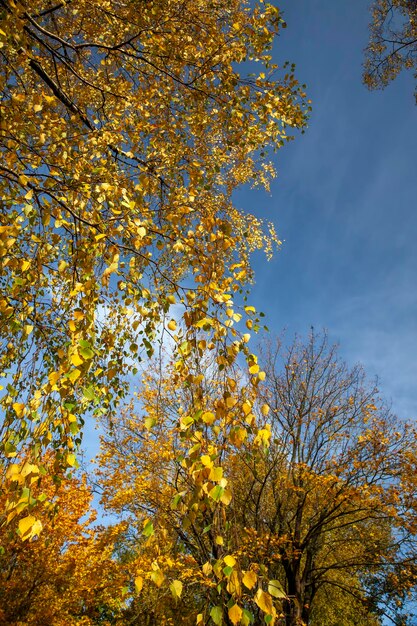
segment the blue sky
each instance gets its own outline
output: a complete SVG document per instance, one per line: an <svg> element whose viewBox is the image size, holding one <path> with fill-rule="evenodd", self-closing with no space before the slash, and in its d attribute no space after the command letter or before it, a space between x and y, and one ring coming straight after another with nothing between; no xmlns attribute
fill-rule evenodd
<svg viewBox="0 0 417 626"><path fill-rule="evenodd" d="M305 336L312 325L318 330L325 327L332 342L340 342L340 353L351 364L361 362L371 377L377 375L383 396L392 400L394 410L403 418L417 418L417 249L415 241L417 233L417 108L414 103L412 74L402 75L384 91L369 92L362 84L362 59L368 36L369 6L367 1L301 0L283 0L279 3L288 25L276 43L274 51L275 62L295 61L298 79L306 85L313 108L308 130L277 154L278 177L273 183L270 196L260 192L236 194L236 201L239 206L274 221L284 246L269 264L260 254L255 257L256 282L251 299L266 315L270 330L278 334L286 327L289 339L296 332Z"/></svg>

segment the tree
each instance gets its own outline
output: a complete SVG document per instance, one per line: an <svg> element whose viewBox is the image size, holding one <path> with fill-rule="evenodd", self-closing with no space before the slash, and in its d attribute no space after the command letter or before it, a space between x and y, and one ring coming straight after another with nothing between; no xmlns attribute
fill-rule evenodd
<svg viewBox="0 0 417 626"><path fill-rule="evenodd" d="M234 489L224 469L232 451L239 449L250 432L256 431L258 441L253 445L264 445L269 431L257 428L252 408L255 404L259 381L257 366L252 365L252 377L246 383L239 377L233 377L213 360L209 362L196 358L189 385L184 386L173 365L167 368L164 378L160 378L158 365L154 374L147 372L135 404L128 410L113 418L107 433L103 438L98 473L102 490L102 504L113 514L119 514L128 524L129 565L131 580L139 581L139 598L134 597L126 614L143 623L151 623L170 616L176 624L251 624L255 615L259 620L265 617L273 626L277 618L283 593L274 587L271 593L268 568L257 569L256 562L244 568L242 556L239 552L241 531L228 511Z"/></svg>
<svg viewBox="0 0 417 626"><path fill-rule="evenodd" d="M37 476L33 487L35 496L48 504L33 506L31 513L43 526L43 531L23 543L14 531L14 525L23 539L31 530L31 522L25 511L13 519L8 526L3 525L0 531L0 623L5 626L66 626L76 624L87 626L112 624L124 605L125 597L123 590L126 578L122 567L118 566L113 556L117 539L124 528L119 526L106 529L94 527L95 512L90 509L92 495L85 476L78 478L62 477L58 485L51 480L52 469L48 476ZM7 472L11 481L17 478L13 464ZM47 468L52 459L50 455L42 461Z"/></svg>
<svg viewBox="0 0 417 626"><path fill-rule="evenodd" d="M266 385L254 384L236 371L232 379L212 364L196 361L190 384L185 387L169 368L164 379L147 374L135 407L115 418L103 443L100 470L104 506L128 521L131 552L131 580L138 574L151 599L156 593L163 613L169 587L178 580L191 614L182 613L180 605L167 607L175 622L187 624L201 614L201 623L209 623L214 610L214 624L266 619L285 626L339 624L342 615L345 624L380 624L380 615L390 613L389 604L403 602L415 589L415 559L416 445L414 429L398 421L379 400L376 388L367 384L361 368L348 369L324 337L312 335L308 344L294 343L279 367L281 352L272 350L265 358ZM134 599L132 609L143 612L144 604ZM236 616L228 611L236 605Z"/></svg>
<svg viewBox="0 0 417 626"><path fill-rule="evenodd" d="M270 564L271 575L280 581L289 599L284 604L286 626L314 623L314 614L317 597L334 597L335 590L372 609L376 610L375 599L367 596L369 576L391 577L392 569L404 570L404 580L410 574L408 593L416 582L411 573L415 563L415 528L409 524L414 515L415 481L407 486L411 466L416 460L416 436L413 428L398 421L377 397L377 388L367 385L361 368L349 369L338 357L335 349L328 346L326 337L313 334L305 345L295 340L284 357L279 350L271 349L265 358L266 384L262 397L270 407L271 445L265 450L259 449L254 453L250 447L233 459L233 472L229 479L234 486L232 507L241 527L248 529L256 560ZM395 601L400 601L400 582L392 588ZM382 593L376 601L381 606L384 600ZM323 609L315 614L323 616Z"/></svg>
<svg viewBox="0 0 417 626"><path fill-rule="evenodd" d="M404 69L412 70L417 77L417 3L413 0L378 0L372 4L372 22L370 26L370 41L365 51L364 78L365 84L371 89L384 88Z"/></svg>
<svg viewBox="0 0 417 626"><path fill-rule="evenodd" d="M269 235L255 217L241 213L232 203L232 191L242 184L267 186L273 168L265 161L266 150L280 148L289 137L286 130L305 126L307 109L304 93L289 67L283 77L271 77L278 69L271 63L270 48L282 22L278 8L262 3L249 6L241 0L158 0L121 3L117 0L68 2L2 0L0 13L2 114L1 125L0 314L1 358L6 390L1 400L4 416L0 437L6 458L17 460L31 447L34 463L44 448L54 448L58 464L72 467L85 415L113 412L127 390L127 375L136 373L137 362L152 354L155 339L161 331L174 335L183 364L194 350L192 343L196 329L205 329L221 351L236 332L229 326L240 318L233 308L233 297L250 279L249 252L262 247L269 253L277 239L271 227ZM171 306L182 312L184 333L176 333ZM225 366L237 356L239 343L224 358Z"/></svg>

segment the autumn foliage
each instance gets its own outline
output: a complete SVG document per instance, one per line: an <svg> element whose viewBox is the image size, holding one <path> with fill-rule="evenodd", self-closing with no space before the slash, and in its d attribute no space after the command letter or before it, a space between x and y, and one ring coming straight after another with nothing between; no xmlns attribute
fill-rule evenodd
<svg viewBox="0 0 417 626"><path fill-rule="evenodd" d="M262 247L269 254L277 241L272 227L265 229L256 217L242 213L232 202L232 192L242 184L267 186L273 170L265 159L267 149L279 149L289 137L288 129L304 127L308 105L290 67L283 71L271 63L270 46L282 23L279 10L268 3L250 6L240 0L186 2L182 0L121 3L117 0L52 4L47 0L29 3L7 0L1 7L1 87L3 104L1 135L1 359L7 389L1 400L4 416L1 442L6 459L18 459L28 441L35 459L44 448L55 449L59 466L74 466L72 449L80 443L84 415L112 413L127 390L126 375L136 371L137 363L153 354L155 337L162 331L173 336L179 360L185 362L194 348L194 335L204 329L227 366L245 346L231 327L241 316L234 311L233 297L250 280L249 252ZM183 313L179 333L170 311L174 304ZM187 377L186 364L177 367Z"/></svg>
<svg viewBox="0 0 417 626"><path fill-rule="evenodd" d="M392 417L358 369L347 370L324 339L294 345L281 370L272 356L260 358L251 347L262 318L248 298L251 252L263 249L268 258L280 243L272 225L238 209L233 192L242 185L267 188L275 172L267 157L305 127L310 106L290 64L272 64L271 46L285 23L279 9L268 3L237 0L67 0L2 0L0 7L0 85L2 100L0 127L0 362L2 367L1 430L0 622L10 626L239 625L341 624L380 624L381 610L396 616L415 588L415 432ZM94 418L102 432L102 447L93 473L80 468L83 425ZM111 518L101 527L91 504L93 492Z"/></svg>
<svg viewBox="0 0 417 626"><path fill-rule="evenodd" d="M164 590L178 580L184 593L193 592L180 603L173 623L204 623L269 623L290 626L305 624L380 624L382 614L399 617L402 605L415 591L415 470L409 464L416 451L416 430L396 419L380 399L376 388L367 382L360 367L350 369L338 358L336 349L328 345L326 337L313 335L304 345L297 339L288 349L269 347L263 359L266 375L265 384L256 393L251 407L243 405L247 426L241 438L238 426L230 424L232 435L211 440L194 429L195 449L184 450L184 442L184 416L195 412L193 389L176 388L170 375L161 383L147 379L135 404L113 422L110 431L104 438L100 472L104 507L126 519L136 551L132 564L132 576L138 571L142 585L153 581ZM227 394L228 383L212 368L206 386L205 402L219 407L215 394ZM223 414L215 410L203 418L220 422ZM200 469L195 460L200 456L204 467ZM244 390L244 379L240 378L239 387ZM229 412L238 412L236 404ZM146 606L138 600L142 612Z"/></svg>
<svg viewBox="0 0 417 626"><path fill-rule="evenodd" d="M11 625L41 626L48 624L55 626L67 626L72 623L87 626L105 622L104 617L118 614L124 600L122 589L124 585L123 571L113 558L117 538L123 528L116 525L110 528L91 527L97 516L91 507L92 493L87 484L85 475L79 479L62 477L57 481L52 480L51 456L43 459L44 466L49 469L49 473L37 478L32 494L42 503L31 507L31 512L38 520L37 534L29 541L22 542L26 533L33 533L30 520L25 512L1 528L0 581L0 624Z"/></svg>

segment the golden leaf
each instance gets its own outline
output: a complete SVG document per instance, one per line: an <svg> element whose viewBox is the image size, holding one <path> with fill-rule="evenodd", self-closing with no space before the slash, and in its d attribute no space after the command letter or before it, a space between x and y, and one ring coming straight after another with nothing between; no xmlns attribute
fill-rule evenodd
<svg viewBox="0 0 417 626"><path fill-rule="evenodd" d="M233 625L237 624L240 622L243 612L241 608L236 604L235 604L228 610L228 614L229 618Z"/></svg>
<svg viewBox="0 0 417 626"><path fill-rule="evenodd" d="M23 416L25 408L25 404L23 403L13 403L13 408L16 414L19 418Z"/></svg>
<svg viewBox="0 0 417 626"><path fill-rule="evenodd" d="M28 539L32 536L32 529L37 521L35 517L30 515L19 520L18 527L22 540L24 541Z"/></svg>
<svg viewBox="0 0 417 626"><path fill-rule="evenodd" d="M242 580L243 583L248 589L252 589L255 585L257 581L257 574L253 570L249 570L244 573Z"/></svg>
<svg viewBox="0 0 417 626"><path fill-rule="evenodd" d="M240 597L241 593L241 588L240 577L239 573L235 570L233 570L228 580L227 589L231 595L235 596Z"/></svg>
<svg viewBox="0 0 417 626"><path fill-rule="evenodd" d="M137 576L134 581L136 592L139 594L141 591L143 587L143 580L142 576Z"/></svg>
<svg viewBox="0 0 417 626"><path fill-rule="evenodd" d="M271 615L273 612L273 604L272 599L270 594L265 592L260 588L256 593L254 598L255 602L262 611L267 614Z"/></svg>
<svg viewBox="0 0 417 626"><path fill-rule="evenodd" d="M228 555L224 557L224 561L227 566L232 567L236 564L236 560L232 555Z"/></svg>
<svg viewBox="0 0 417 626"><path fill-rule="evenodd" d="M84 362L82 358L79 356L78 352L76 352L71 355L70 359L72 363L76 368Z"/></svg>

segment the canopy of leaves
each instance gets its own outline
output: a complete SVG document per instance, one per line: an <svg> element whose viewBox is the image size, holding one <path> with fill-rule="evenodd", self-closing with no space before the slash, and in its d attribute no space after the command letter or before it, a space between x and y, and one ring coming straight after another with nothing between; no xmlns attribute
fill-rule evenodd
<svg viewBox="0 0 417 626"><path fill-rule="evenodd" d="M172 334L176 327L169 308L176 303L183 314L186 333L205 328L222 347L234 322L233 295L252 277L247 254L258 247L270 252L277 240L273 230L266 234L260 221L239 211L231 202L232 191L241 184L267 185L272 169L265 160L265 150L280 148L289 137L287 129L304 127L308 105L290 66L283 72L271 64L270 49L281 24L280 10L266 3L251 4L236 0L70 1L66 2L3 0L0 10L1 63L0 82L3 109L1 118L0 283L0 356L6 389L0 401L4 414L0 440L6 457L17 461L28 441L35 456L54 446L59 465L75 465L73 449L80 441L85 413L112 413L126 390L126 377L143 357L152 355L155 337L162 331ZM178 332L174 337L182 360L190 354L190 346ZM21 501L19 492L8 500L9 509ZM232 361L241 348L233 348L224 362Z"/></svg>
<svg viewBox="0 0 417 626"><path fill-rule="evenodd" d="M92 495L84 476L80 479L68 479L62 476L59 484L55 484L50 477L54 470L48 466L52 460L50 455L43 459L43 463L49 470L49 475L38 477L32 486L34 496L38 497L43 504L32 507L31 516L38 517L38 534L24 544L14 531L17 526L19 535L32 528L27 511L23 512L8 525L3 525L0 530L0 622L5 626L39 626L45 624L56 626L105 624L104 616L118 615L124 602L123 593L124 578L122 566L117 564L112 557L116 540L123 528L92 529L91 524L95 519L95 512L90 509Z"/></svg>

